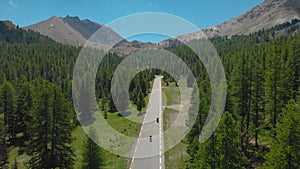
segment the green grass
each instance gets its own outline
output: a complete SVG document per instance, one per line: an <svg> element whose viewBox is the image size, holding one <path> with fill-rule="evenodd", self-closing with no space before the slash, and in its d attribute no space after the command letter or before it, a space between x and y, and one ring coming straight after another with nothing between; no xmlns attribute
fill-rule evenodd
<svg viewBox="0 0 300 169"><path fill-rule="evenodd" d="M107 117L106 122L114 129L118 132L130 137L137 137L140 131L141 123L136 123L142 121L144 116L138 116L138 112L132 110L137 107L133 104L127 111L132 113L127 117L120 117L117 112L115 113L107 113ZM74 129L72 133L73 141L71 146L74 152L75 158L73 169L81 169L82 167L84 149L85 143L88 138L84 130L80 125ZM102 150L102 159L104 160L104 164L103 169L113 169L111 168L120 169L124 169L128 168L128 163L125 157L122 157L111 153L103 149ZM30 158L26 153L22 154L19 154L19 147L10 146L9 149L9 155L7 167L11 168L15 161L16 160L20 169L26 169L26 164ZM121 144L125 144L127 148L123 150L125 152L131 149L131 143L125 143L120 140ZM149 94L144 99L147 104L149 100ZM147 106L141 111L143 112L147 110ZM94 125L97 126L97 124Z"/></svg>
<svg viewBox="0 0 300 169"><path fill-rule="evenodd" d="M165 97L166 101L163 102L166 102L167 105L175 105L180 104L180 91L178 87L163 87L162 92Z"/></svg>
<svg viewBox="0 0 300 169"><path fill-rule="evenodd" d="M107 122L116 130L123 134L134 137L138 135L140 128L140 124L138 123L133 122L123 117L119 117L117 114L119 113L108 113L108 117ZM87 139L87 135L86 134L81 126L77 126L73 131L72 134L73 140L72 145L71 145L74 152L75 158L74 169L80 169L82 166L83 155L84 145ZM102 148L103 155L102 153L105 162L103 167L101 168L108 169L113 168L120 169L127 168L126 159L123 157L118 156L107 151L103 149ZM19 155L19 149L20 148L11 146L9 149L9 157L8 161L9 161L8 167L10 168L14 164L15 158L18 163L19 168L22 169L28 168L25 166L26 162L31 158L26 153Z"/></svg>
<svg viewBox="0 0 300 169"><path fill-rule="evenodd" d="M121 116L116 112L113 113L107 112L107 117L106 122L117 132L130 137L134 138L138 136L140 129L142 123L137 123L143 121L143 116L138 116L139 112L132 110L137 107L133 105L126 110L131 113L125 118ZM76 160L74 168L77 169L81 168L82 164L83 156L82 158L84 144L87 139L87 136L82 127L78 126L73 132L74 141L72 144L73 149L76 156ZM102 149L102 159L104 160L104 164L103 169L109 169L113 168L118 169L126 169L128 164L128 163L125 157L122 157L109 152L109 151ZM121 152L125 153L130 151L133 143L121 139L117 141L119 141L118 145L125 147L124 149L121 149L117 152ZM97 119L93 126L97 129L101 129L105 133L110 134L107 130L107 133L101 124L97 123ZM148 103L149 95L144 98L146 103ZM95 116L99 121L100 116L99 114ZM146 106L142 111L146 111ZM115 146L111 149L116 148ZM102 116L104 113L102 111ZM114 141L116 140L111 140Z"/></svg>
<svg viewBox="0 0 300 169"><path fill-rule="evenodd" d="M78 126L73 131L72 135L74 140L73 140L72 144L72 148L74 152L75 156L75 160L74 169L80 169L82 166L83 155L83 151L84 143L85 143L87 139L87 135L86 134L83 130L82 127Z"/></svg>
<svg viewBox="0 0 300 169"><path fill-rule="evenodd" d="M164 120L163 127L163 131L165 132L171 125L172 124L169 118L169 116L172 112L173 114L175 110L171 109L166 109L164 110L163 119Z"/></svg>
<svg viewBox="0 0 300 169"><path fill-rule="evenodd" d="M114 129L127 136L134 137L136 137L139 133L139 132L141 125L140 123L136 123L126 118L118 116L118 113L108 113L108 118L106 119L109 125L114 128Z"/></svg>
<svg viewBox="0 0 300 169"><path fill-rule="evenodd" d="M84 145L87 139L87 136L81 126L78 126L73 132L74 142L73 140L72 146L75 156L75 163L73 168L76 169L81 169L83 160L83 156ZM103 169L116 168L125 169L126 167L126 162L124 158L120 157L109 152L103 149L102 150L102 157L101 157L104 161L104 166L102 167Z"/></svg>
<svg viewBox="0 0 300 169"><path fill-rule="evenodd" d="M165 164L166 162L165 168L168 169L180 169L185 168L185 163L183 162L190 158L189 157L187 153L186 154L187 144L181 142L173 148L166 152L165 155Z"/></svg>
<svg viewBox="0 0 300 169"><path fill-rule="evenodd" d="M187 147L186 143L181 142L180 143L165 153L165 165L166 169L177 169L184 168L185 163L183 162L189 158L188 154L186 153ZM180 104L180 100L181 96L179 88L173 85L172 85L168 87L164 87L162 90L165 97L166 101L165 101L167 105L176 105ZM173 109L167 108L164 111L164 121L163 130L166 131L172 124L174 120L174 117L177 117L178 111ZM165 137L165 147L168 147L168 140L167 142Z"/></svg>

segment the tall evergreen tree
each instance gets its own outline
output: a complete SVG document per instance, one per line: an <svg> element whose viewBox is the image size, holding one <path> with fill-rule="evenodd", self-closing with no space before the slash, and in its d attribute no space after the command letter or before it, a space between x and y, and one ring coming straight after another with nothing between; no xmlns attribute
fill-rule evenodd
<svg viewBox="0 0 300 169"><path fill-rule="evenodd" d="M20 140L22 141L21 145L24 145L25 143L26 140L27 142L30 136L30 132L29 134L31 123L33 118L31 112L31 111L33 107L33 95L31 87L29 83L28 82L24 82L24 83L20 85L18 92L18 97L16 103L16 113L17 117L16 128L16 132L21 134L22 135Z"/></svg>
<svg viewBox="0 0 300 169"><path fill-rule="evenodd" d="M216 138L214 133L206 142L200 145L196 155L192 162L189 164L189 168L206 169L216 169L217 165L216 148ZM197 137L196 140L199 145L199 141Z"/></svg>
<svg viewBox="0 0 300 169"><path fill-rule="evenodd" d="M30 133L31 133L31 137L29 145L28 152L32 157L29 161L30 168L35 169L43 168L48 169L50 169L51 164L50 157L50 153L49 155L50 149L49 144L51 140L51 135L49 134L51 131L50 126L51 122L51 116L50 116L52 100L51 95L52 95L50 87L45 85L43 81L41 81L40 84L41 86L37 89L34 91L38 93L35 95L37 95L35 99L33 112L34 120L32 123L32 127Z"/></svg>
<svg viewBox="0 0 300 169"><path fill-rule="evenodd" d="M85 81L83 81L79 92L80 92L79 97L79 109L80 113L79 117L82 125L88 125L94 122L95 119L93 115L94 113L95 108L93 106L94 101L95 101L92 94L92 90L93 90L90 85L89 76L87 76Z"/></svg>
<svg viewBox="0 0 300 169"><path fill-rule="evenodd" d="M16 105L15 89L14 87L9 81L5 80L0 90L0 100L1 108L0 112L3 112L4 114L4 124L7 125L8 129L8 132L11 139L15 138L16 134L16 125L17 117L15 109Z"/></svg>
<svg viewBox="0 0 300 169"><path fill-rule="evenodd" d="M244 168L247 162L246 158L241 150L240 133L237 123L229 112L225 112L215 133L211 137L211 138L204 143L200 145L197 153L189 166L192 168L207 169L220 169L218 168L227 169L237 169Z"/></svg>
<svg viewBox="0 0 300 169"><path fill-rule="evenodd" d="M72 120L68 102L64 99L63 95L58 87L53 85L47 84L47 82L39 82L44 85L40 85L36 91L38 97L35 102L34 109L34 114L35 120L33 124L31 134L32 134L29 146L29 152L32 156L29 162L30 168L40 168L51 169L58 168L65 169L72 168L73 162L73 153L70 145L72 140L71 136L72 128Z"/></svg>
<svg viewBox="0 0 300 169"><path fill-rule="evenodd" d="M235 58L238 63L234 67L232 72L231 73L229 81L229 90L228 92L230 96L229 99L230 104L229 109L233 114L233 115L237 120L238 118L241 133L240 140L241 138L242 148L243 152L247 153L247 148L249 141L249 134L247 130L248 126L250 112L249 105L249 95L248 74L247 57L244 52L242 53L238 53L235 57L237 58Z"/></svg>
<svg viewBox="0 0 300 169"><path fill-rule="evenodd" d="M64 97L59 87L54 87L53 96L52 114L51 129L51 142L50 140L51 147L50 154L51 168L72 168L73 163L74 161L73 156L73 152L71 148L72 138L71 131L72 133L72 115L70 111L70 104Z"/></svg>
<svg viewBox="0 0 300 169"><path fill-rule="evenodd" d="M144 95L142 91L143 90L139 90L137 96L137 109L140 113L143 108L143 106L144 108L146 104L144 100Z"/></svg>
<svg viewBox="0 0 300 169"><path fill-rule="evenodd" d="M267 104L266 105L266 112L270 115L272 115L272 126L275 130L278 117L282 108L283 103L282 96L282 87L280 79L282 79L282 67L283 63L282 62L282 58L279 57L278 52L279 49L276 45L272 44L268 52L269 53L267 57L266 58L266 63L267 69L265 74L266 78L265 83L265 100ZM275 137L275 132L274 135Z"/></svg>
<svg viewBox="0 0 300 169"><path fill-rule="evenodd" d="M8 156L7 144L6 139L6 134L7 132L5 124L4 126L4 121L3 114L0 114L0 168L4 166L7 160Z"/></svg>
<svg viewBox="0 0 300 169"><path fill-rule="evenodd" d="M240 132L236 121L229 112L225 112L216 131L216 140L217 144L216 149L217 167L215 168L230 169L238 169L243 168L246 164L246 158L241 150L242 147L239 138Z"/></svg>
<svg viewBox="0 0 300 169"><path fill-rule="evenodd" d="M253 76L254 80L250 83L252 83L252 87L253 93L251 100L252 104L251 109L254 113L253 118L253 126L255 145L257 149L259 144L258 141L259 134L261 127L261 122L262 124L261 117L261 112L264 111L264 106L263 102L264 90L263 85L264 81L263 72L263 62L261 58L257 54L253 56L254 58L253 71Z"/></svg>
<svg viewBox="0 0 300 169"><path fill-rule="evenodd" d="M266 156L266 161L264 164L263 168L269 168L280 169L284 168L289 169L296 169L300 168L300 152L299 154L300 146L300 109L299 104L292 100L287 104L285 109L283 110L282 119L277 123L276 132L277 133L271 145L271 150Z"/></svg>
<svg viewBox="0 0 300 169"><path fill-rule="evenodd" d="M109 102L108 100L109 110L111 112L116 112L117 110L115 106L114 101L110 92L109 97Z"/></svg>
<svg viewBox="0 0 300 169"><path fill-rule="evenodd" d="M103 166L104 161L102 157L101 149L100 148L93 140L97 140L95 128L91 127L89 129L89 136L85 144L83 158L84 156L83 162L82 169L98 169L102 166Z"/></svg>

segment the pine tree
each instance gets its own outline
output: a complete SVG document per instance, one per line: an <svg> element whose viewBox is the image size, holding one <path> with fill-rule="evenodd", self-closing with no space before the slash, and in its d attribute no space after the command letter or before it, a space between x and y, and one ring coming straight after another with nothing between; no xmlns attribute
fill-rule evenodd
<svg viewBox="0 0 300 169"><path fill-rule="evenodd" d="M12 166L12 169L18 169L18 163L16 159L16 157Z"/></svg>
<svg viewBox="0 0 300 169"><path fill-rule="evenodd" d="M262 59L256 54L254 57L253 71L254 80L250 83L252 83L253 91L253 95L251 99L252 104L251 109L253 112L254 110L253 125L254 134L255 144L256 148L258 148L259 143L258 142L259 133L261 128L261 113L263 110L263 101L264 91L263 84L264 80L263 73L263 66Z"/></svg>
<svg viewBox="0 0 300 169"><path fill-rule="evenodd" d="M271 115L272 115L272 126L275 130L279 114L283 104L283 100L281 100L282 87L280 83L280 79L282 79L281 69L282 65L282 61L278 55L277 53L278 47L272 44L268 52L269 54L266 59L266 61L267 69L265 74L266 78L264 86L265 86L265 94L266 108L266 112ZM275 137L275 132L274 135Z"/></svg>
<svg viewBox="0 0 300 169"><path fill-rule="evenodd" d="M189 165L190 168L205 169L216 169L217 165L216 150L216 141L215 134L213 134L206 142L201 144L199 147L198 151L193 160ZM197 142L199 145L199 140L197 137Z"/></svg>
<svg viewBox="0 0 300 169"><path fill-rule="evenodd" d="M31 138L29 142L28 155L29 153L32 157L29 161L30 168L33 169L41 169L39 168L49 169L51 165L50 156L49 151L50 153L50 149L49 144L51 140L50 134L49 133L51 132L50 125L51 118L50 114L52 106L51 107L52 102L51 95L52 95L50 87L45 85L43 81L39 82L41 86L35 90L37 96L35 99L33 111L34 120L32 123L32 127L30 132L31 134Z"/></svg>
<svg viewBox="0 0 300 169"><path fill-rule="evenodd" d="M244 53L239 53L235 58L238 63L235 66L230 76L229 85L229 90L228 92L230 96L229 99L229 109L232 113L235 118L239 119L239 123L241 135L242 150L246 153L249 140L249 135L247 130L248 126L250 112L249 111L249 91L248 82L247 59Z"/></svg>
<svg viewBox="0 0 300 169"><path fill-rule="evenodd" d="M72 130L72 126L71 124L72 120L68 102L65 100L63 95L60 90L57 86L51 85L42 81L38 83L44 84L36 89L38 99L35 100L34 107L34 115L35 119L32 125L31 133L31 137L29 147L29 152L32 156L29 162L30 168L42 168L49 169L60 168L65 169L72 168L73 162L73 153L70 145L72 140L71 134Z"/></svg>
<svg viewBox="0 0 300 169"><path fill-rule="evenodd" d="M8 157L8 156L7 152L8 154L6 139L6 132L7 134L6 126L4 124L4 119L3 114L0 114L0 168L4 166L6 162Z"/></svg>
<svg viewBox="0 0 300 169"><path fill-rule="evenodd" d="M242 148L240 140L240 132L237 123L229 112L225 112L221 120L217 129L213 135L205 143L198 145L199 146L195 149L199 149L189 165L189 167L193 168L206 169L216 169L220 168L225 169L238 169L243 168L247 164L247 160L242 151ZM194 142L199 143L200 142Z"/></svg>
<svg viewBox="0 0 300 169"><path fill-rule="evenodd" d="M142 91L143 90L139 90L137 96L137 109L140 113L143 108L143 106L144 108L146 104L144 100L144 95Z"/></svg>
<svg viewBox="0 0 300 169"><path fill-rule="evenodd" d="M95 129L92 127L90 127L89 130L89 136L85 144L85 147L83 157L84 157L83 162L82 169L98 169L103 165L103 161L100 147L93 141L99 139L97 138Z"/></svg>
<svg viewBox="0 0 300 169"><path fill-rule="evenodd" d="M217 144L216 149L217 167L215 168L230 169L238 169L243 168L243 167L246 163L246 159L244 155L241 150L242 149L241 144L239 139L240 133L237 123L229 112L225 112L222 118L216 131L216 140Z"/></svg>
<svg viewBox="0 0 300 169"><path fill-rule="evenodd" d="M124 90L120 89L122 90L119 92L117 97L115 101L116 101L116 105L118 105L118 107L117 107L119 112L119 116L120 114L124 114L127 109L129 105L129 97Z"/></svg>
<svg viewBox="0 0 300 169"><path fill-rule="evenodd" d="M86 80L82 82L82 83L79 93L80 91L79 100L79 106L80 116L79 114L80 121L82 125L88 125L93 123L95 119L93 115L94 113L95 107L94 109L93 104L95 100L93 99L92 90L93 90L90 85L89 77L86 77Z"/></svg>
<svg viewBox="0 0 300 169"><path fill-rule="evenodd" d="M104 120L105 119L107 119L107 114L106 101L105 95L103 95L101 99L101 103L100 101L101 107L101 111L103 111Z"/></svg>
<svg viewBox="0 0 300 169"><path fill-rule="evenodd" d="M288 103L283 111L282 118L277 124L276 129L276 136L273 141L271 145L271 150L266 156L266 161L264 164L263 168L269 168L280 169L284 168L291 169L296 169L300 168L300 152L299 154L300 146L300 109L299 104L292 100Z"/></svg>
<svg viewBox="0 0 300 169"><path fill-rule="evenodd" d="M71 148L72 138L71 134L72 132L72 125L70 107L70 103L66 100L65 100L60 88L58 87L54 87L53 96L52 114L51 129L51 142L50 140L51 147L50 154L51 168L72 168L73 163L74 161L73 156L73 152Z"/></svg>
<svg viewBox="0 0 300 169"><path fill-rule="evenodd" d="M16 130L17 133L22 133L21 139L19 139L23 142L20 144L24 146L26 140L27 142L30 136L30 133L29 133L32 120L33 116L32 118L31 110L33 105L33 96L31 87L29 83L26 82L20 85L20 87L18 97L16 103L16 113L17 117Z"/></svg>
<svg viewBox="0 0 300 169"><path fill-rule="evenodd" d="M117 110L115 106L114 101L111 94L109 94L109 111L112 112L116 112Z"/></svg>
<svg viewBox="0 0 300 169"><path fill-rule="evenodd" d="M4 124L7 125L8 129L8 132L11 139L15 138L16 134L16 120L17 118L15 110L16 102L15 94L15 90L13 86L10 82L6 81L5 80L2 86L1 85L0 94L0 104L1 104L0 108L1 108L0 112L3 112L4 114Z"/></svg>

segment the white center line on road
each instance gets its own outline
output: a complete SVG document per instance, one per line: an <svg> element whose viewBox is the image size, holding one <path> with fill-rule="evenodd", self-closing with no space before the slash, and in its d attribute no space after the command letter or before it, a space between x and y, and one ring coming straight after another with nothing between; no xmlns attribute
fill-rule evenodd
<svg viewBox="0 0 300 169"><path fill-rule="evenodd" d="M159 155L160 163L159 168L161 169L162 167L162 118L163 120L162 116L163 118L162 105L162 94L161 85L161 81L158 81L160 82L159 87L159 101L160 99L159 104L160 104L159 107L159 112L160 110L159 114L161 115L159 122ZM159 79L161 80L161 78Z"/></svg>
<svg viewBox="0 0 300 169"><path fill-rule="evenodd" d="M133 153L130 169L138 169L142 168L147 169L164 169L164 155L162 152L164 148L163 137L163 116L162 99L161 80L161 76L155 78L153 86L150 96L146 113L140 129L139 136L136 141L136 145L133 149ZM153 136L152 142L150 137L150 143L146 137ZM148 156L155 155L155 156L148 158L142 158ZM151 103L153 104L151 108Z"/></svg>

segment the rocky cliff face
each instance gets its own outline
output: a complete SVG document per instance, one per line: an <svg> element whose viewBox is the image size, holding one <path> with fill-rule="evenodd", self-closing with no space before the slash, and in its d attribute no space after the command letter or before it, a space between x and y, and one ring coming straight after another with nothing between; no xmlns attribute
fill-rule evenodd
<svg viewBox="0 0 300 169"><path fill-rule="evenodd" d="M6 20L4 21L2 21L4 25L6 25L9 30L16 29L17 29L18 26L14 25L12 21Z"/></svg>

